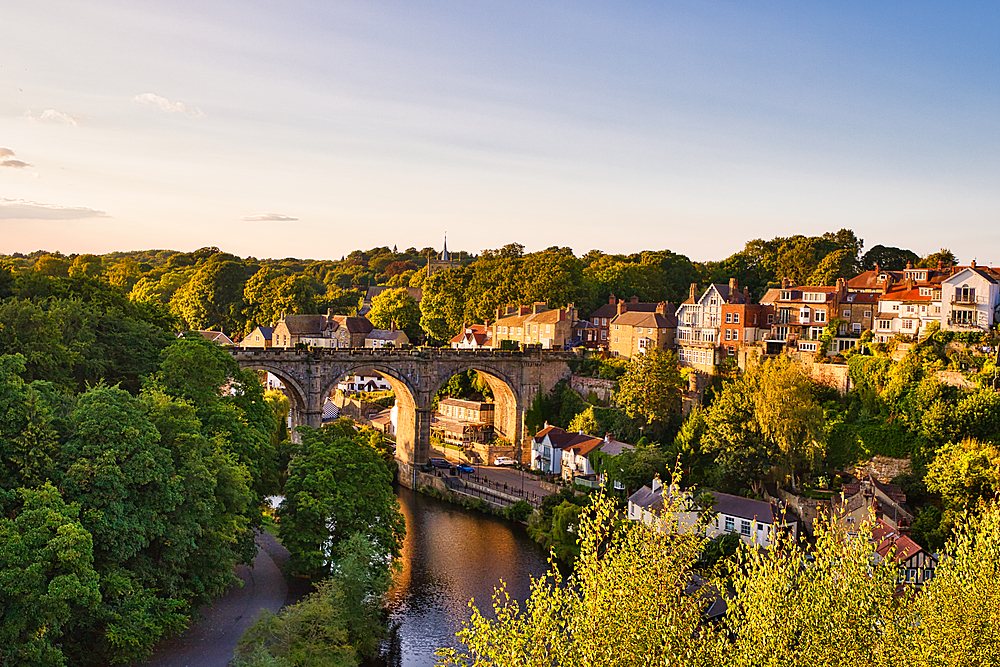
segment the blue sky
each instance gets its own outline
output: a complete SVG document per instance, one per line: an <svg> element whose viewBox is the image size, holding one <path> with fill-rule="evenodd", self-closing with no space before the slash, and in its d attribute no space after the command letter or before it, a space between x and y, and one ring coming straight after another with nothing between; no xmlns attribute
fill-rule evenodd
<svg viewBox="0 0 1000 667"><path fill-rule="evenodd" d="M70 2L14 0L0 15L0 253L44 249L76 252L217 246L244 256L338 257L356 247L437 245L446 229L453 246L475 251L517 241L532 249L555 245L620 252L667 248L699 260L724 258L752 238L853 228L867 243L908 246L922 255L948 245L961 259L1000 264L1000 11L998 3L924 3L660 2L654 3L318 2Z"/></svg>

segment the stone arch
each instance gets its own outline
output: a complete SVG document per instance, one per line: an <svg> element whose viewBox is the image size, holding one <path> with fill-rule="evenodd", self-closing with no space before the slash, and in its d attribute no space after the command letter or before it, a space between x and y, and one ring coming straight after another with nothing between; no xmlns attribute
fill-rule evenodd
<svg viewBox="0 0 1000 667"><path fill-rule="evenodd" d="M431 395L434 396L454 375L470 371L477 371L486 382L493 394L495 406L494 417L494 429L498 436L511 442L517 452L522 447L524 408L522 401L520 383L512 380L504 370L496 368L490 364L473 362L458 365L443 374L436 380L437 386L432 388Z"/></svg>
<svg viewBox="0 0 1000 667"><path fill-rule="evenodd" d="M269 372L277 377L285 387L290 401L290 424L289 433L293 441L298 441L298 436L295 429L302 425L309 425L307 414L314 408L309 405L307 393L301 383L285 370L278 366L266 363L243 363L240 367L246 370L257 370ZM318 409L322 411L322 404Z"/></svg>
<svg viewBox="0 0 1000 667"><path fill-rule="evenodd" d="M396 434L396 457L406 463L422 464L426 462L430 448L430 412L422 393L412 385L409 379L394 366L366 360L338 367L333 376L327 376L320 395L325 399L345 376L359 374L380 375L391 385L396 398L397 413Z"/></svg>

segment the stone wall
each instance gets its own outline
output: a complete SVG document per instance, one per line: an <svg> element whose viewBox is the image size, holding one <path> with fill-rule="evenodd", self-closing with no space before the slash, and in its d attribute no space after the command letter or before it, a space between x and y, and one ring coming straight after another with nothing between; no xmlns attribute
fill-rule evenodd
<svg viewBox="0 0 1000 667"><path fill-rule="evenodd" d="M793 494L783 489L777 489L779 505L789 513L797 517L801 520L808 535L814 536L814 524L816 519L828 513L831 509L831 501L813 499Z"/></svg>
<svg viewBox="0 0 1000 667"><path fill-rule="evenodd" d="M847 394L851 387L848 366L844 365L827 363L819 364L812 363L804 365L810 377L814 382L828 386L837 390L842 396Z"/></svg>
<svg viewBox="0 0 1000 667"><path fill-rule="evenodd" d="M599 378L595 378L576 375L572 375L570 379L570 386L575 391L585 400L592 391L602 402L609 403L613 396L615 381Z"/></svg>
<svg viewBox="0 0 1000 667"><path fill-rule="evenodd" d="M891 482L891 480L900 474L911 470L911 463L909 459L899 459L879 455L872 458L872 460L862 465L855 468L855 475L859 478L863 478L870 474L880 481L885 482Z"/></svg>

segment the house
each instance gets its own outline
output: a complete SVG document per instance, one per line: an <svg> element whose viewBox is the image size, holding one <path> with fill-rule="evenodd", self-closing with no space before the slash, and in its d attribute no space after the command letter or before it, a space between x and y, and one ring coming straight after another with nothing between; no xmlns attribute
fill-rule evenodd
<svg viewBox="0 0 1000 667"><path fill-rule="evenodd" d="M722 323L719 338L725 357L736 357L739 347L747 345L753 345L760 341L770 329L770 324L773 320L773 306L751 303L748 289L744 288L743 297L740 302L723 304L721 308Z"/></svg>
<svg viewBox="0 0 1000 667"><path fill-rule="evenodd" d="M883 294L890 285L911 281L918 286L939 286L943 280L954 272L950 268L946 269L939 263L936 269L916 268L909 263L904 271L893 271L883 269L876 264L873 270L866 271L847 281L847 290L852 293L866 293Z"/></svg>
<svg viewBox="0 0 1000 667"><path fill-rule="evenodd" d="M571 304L564 308L551 309L543 302L537 302L530 306L518 306L508 305L504 308L498 308L496 312L496 320L491 326L490 347L499 348L504 341L512 341L519 345L539 345L544 349L565 349L575 338L574 326L578 319L576 308Z"/></svg>
<svg viewBox="0 0 1000 667"><path fill-rule="evenodd" d="M659 303L653 312L635 311L627 311L624 303L618 304L619 312L610 322L611 336L608 347L613 356L627 358L644 353L653 348L663 351L673 348L674 338L677 327L677 320L671 305L666 303Z"/></svg>
<svg viewBox="0 0 1000 667"><path fill-rule="evenodd" d="M830 350L832 354L841 353L857 345L858 340L864 331L873 331L875 324L875 313L877 312L880 295L876 293L849 293L841 300L838 310L839 322L837 332Z"/></svg>
<svg viewBox="0 0 1000 667"><path fill-rule="evenodd" d="M871 516L895 530L901 531L913 524L914 516L906 505L906 496L898 485L882 482L870 474L857 482L843 484L840 500L833 506L839 521L850 533Z"/></svg>
<svg viewBox="0 0 1000 667"><path fill-rule="evenodd" d="M797 535L797 524L794 519L787 521L784 515L767 502L711 491L714 502L707 521L703 520L703 511L693 508L691 491L678 492L676 488L663 486L657 475L650 486L644 486L629 497L627 518L663 528L663 511L672 496L676 496L677 508L675 519L679 528L703 530L706 537L713 539L729 533L736 533L744 543L749 545L758 544L765 547L771 546L779 533L790 534L794 539Z"/></svg>
<svg viewBox="0 0 1000 667"><path fill-rule="evenodd" d="M495 403L474 401L449 397L439 401L437 413L432 419L431 429L439 434L445 443L468 448L477 445L489 445L494 439L494 423ZM484 460L489 457L488 453L482 456Z"/></svg>
<svg viewBox="0 0 1000 667"><path fill-rule="evenodd" d="M777 538L778 533L788 534L794 539L797 535L797 523L794 518L788 518L768 502L712 491L715 503L711 509L712 519L705 524L705 535L711 539L730 533L737 533L742 541L749 545L757 544L769 548ZM684 523L690 522L690 518L684 517ZM694 516L700 515L694 511Z"/></svg>
<svg viewBox="0 0 1000 667"><path fill-rule="evenodd" d="M1000 268L979 267L974 260L969 266L959 269L941 283L941 298L943 309L940 320L942 329L950 331L985 331L1000 321Z"/></svg>
<svg viewBox="0 0 1000 667"><path fill-rule="evenodd" d="M608 433L603 439L579 433L578 435L588 439L574 441L564 448L560 459L561 475L564 480L571 482L578 482L594 488L601 486L590 460L590 455L595 451L602 452L611 456L616 456L627 450L634 450L634 446L611 439Z"/></svg>
<svg viewBox="0 0 1000 667"><path fill-rule="evenodd" d="M350 394L366 392L377 392L392 391L392 386L387 380L380 376L354 375L349 375L342 379L337 385L337 390L344 394Z"/></svg>
<svg viewBox="0 0 1000 667"><path fill-rule="evenodd" d="M834 287L820 286L795 286L786 277L779 288L768 290L760 300L761 304L773 307L774 313L770 331L765 338L765 351L769 354L781 353L786 347L794 347L803 352L818 352L820 345L820 338L826 327L837 315L841 301L847 296L846 281L841 278Z"/></svg>
<svg viewBox="0 0 1000 667"><path fill-rule="evenodd" d="M559 427L551 426L547 424L533 437L530 461L531 470L538 470L548 474L563 474L562 458L564 450L572 445L598 439L576 432L569 432Z"/></svg>
<svg viewBox="0 0 1000 667"><path fill-rule="evenodd" d="M656 311L658 303L641 302L634 296L627 301L617 300L613 293L609 298L608 303L601 306L590 314L588 321L594 326L593 341L594 345L592 349L601 348L608 349L611 339L611 321L617 316L624 312L637 312L652 313ZM590 349L590 345L586 340L585 345Z"/></svg>
<svg viewBox="0 0 1000 667"><path fill-rule="evenodd" d="M245 337L243 339L240 344L243 348L270 348L272 345L272 339L274 327L258 326Z"/></svg>
<svg viewBox="0 0 1000 667"><path fill-rule="evenodd" d="M918 336L931 324L942 320L942 289L940 285L929 284L925 285L917 285L911 279L903 283L889 285L879 299L874 329L876 342L887 342L899 334L910 336Z"/></svg>
<svg viewBox="0 0 1000 667"><path fill-rule="evenodd" d="M365 341L369 333L374 330L374 326L366 317L358 316L328 315L326 326L323 331L321 339L315 342L331 341L323 347L344 348L361 348L366 346Z"/></svg>
<svg viewBox="0 0 1000 667"><path fill-rule="evenodd" d="M378 349L387 347L392 348L398 348L409 343L409 339L403 331L394 329L389 330L373 329L365 336L364 347L370 349Z"/></svg>
<svg viewBox="0 0 1000 667"><path fill-rule="evenodd" d="M231 346L236 344L221 331L211 331L201 330L196 333L198 333L207 340L208 340L222 346Z"/></svg>
<svg viewBox="0 0 1000 667"><path fill-rule="evenodd" d="M874 547L876 564L890 557L899 569L899 583L907 583L918 589L934 577L938 562L937 558L907 535L901 535L898 530L882 522L877 522L872 528L872 540Z"/></svg>
<svg viewBox="0 0 1000 667"><path fill-rule="evenodd" d="M295 314L291 315L283 315L276 324L272 332L272 347L293 348L299 344L310 344L304 339L317 337L321 336L327 319L322 315L314 314Z"/></svg>
<svg viewBox="0 0 1000 667"><path fill-rule="evenodd" d="M599 328L589 321L580 319L573 325L574 337L568 346L573 347L583 346L588 349L598 349L601 347L600 342L600 332Z"/></svg>
<svg viewBox="0 0 1000 667"><path fill-rule="evenodd" d="M680 365L711 374L715 372L715 367L721 360L719 356L720 337L723 321L723 313L722 309L725 304L741 304L749 301L749 295L739 291L737 279L731 279L728 284L711 284L699 297L697 292L698 286L694 283L690 284L689 296L676 310L677 327L674 341Z"/></svg>
<svg viewBox="0 0 1000 667"><path fill-rule="evenodd" d="M486 347L490 347L489 342L492 337L492 331L487 323L480 325L475 324L463 326L463 331L450 340L450 346L454 349L480 349Z"/></svg>

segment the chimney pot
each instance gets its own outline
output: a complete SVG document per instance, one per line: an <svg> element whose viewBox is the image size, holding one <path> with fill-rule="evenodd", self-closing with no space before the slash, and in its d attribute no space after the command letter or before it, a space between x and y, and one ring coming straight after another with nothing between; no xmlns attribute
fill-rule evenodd
<svg viewBox="0 0 1000 667"><path fill-rule="evenodd" d="M609 305L614 305L617 303L617 299L615 295L611 294L609 297L609 302L608 300Z"/></svg>
<svg viewBox="0 0 1000 667"><path fill-rule="evenodd" d="M697 288L697 283L691 283L689 289L689 296L691 300L696 300Z"/></svg>
<svg viewBox="0 0 1000 667"><path fill-rule="evenodd" d="M635 304L639 302L639 300L637 296L632 296L630 299L630 303Z"/></svg>
<svg viewBox="0 0 1000 667"><path fill-rule="evenodd" d="M975 259L973 259L970 263L970 267L972 268L976 268L977 267L977 263Z"/></svg>

